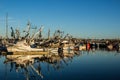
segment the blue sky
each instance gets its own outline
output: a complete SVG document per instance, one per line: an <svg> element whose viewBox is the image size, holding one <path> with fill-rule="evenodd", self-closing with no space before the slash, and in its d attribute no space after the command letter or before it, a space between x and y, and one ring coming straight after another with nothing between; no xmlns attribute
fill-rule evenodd
<svg viewBox="0 0 120 80"><path fill-rule="evenodd" d="M51 35L55 30L59 29L65 32L65 34L69 33L75 37L84 38L120 38L120 0L0 0L0 35L4 35L5 33L5 17L7 12L9 17L8 19L9 26L9 30L12 25L13 28L17 28L21 29L21 31L26 28L26 25L29 19L30 23L31 21L32 26L37 26L38 29L41 25L44 25L44 28L43 33L45 37L49 28L51 29ZM11 32L10 30L9 33Z"/></svg>

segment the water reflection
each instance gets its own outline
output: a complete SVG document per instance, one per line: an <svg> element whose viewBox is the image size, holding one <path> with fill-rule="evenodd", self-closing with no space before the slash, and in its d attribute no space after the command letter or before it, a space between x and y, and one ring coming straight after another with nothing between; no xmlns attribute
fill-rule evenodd
<svg viewBox="0 0 120 80"><path fill-rule="evenodd" d="M16 73L22 73L22 75L24 75L26 80L34 80L32 79L36 80L40 80L44 78L45 77L43 73L42 74L42 70L43 66L42 68L41 64L46 63L47 63L47 69L49 73L51 67L51 65L53 69L56 70L56 71L64 68L64 66L68 66L69 64L67 63L72 62L73 57L76 55L78 56L80 53L81 52L75 52L75 54L67 54L63 56L57 55L8 55L4 56L6 57L4 61L5 66L6 65L10 65L9 71L11 72L15 70Z"/></svg>
<svg viewBox="0 0 120 80"><path fill-rule="evenodd" d="M54 55L5 55L4 60L2 56L1 55L0 60L3 60L3 64L4 64L5 70L3 70L5 74L5 75L4 79L2 77L2 80L9 80L13 79L14 77L16 78L15 74L17 74L20 76L16 79L19 80L48 80L50 77L50 80L53 80L53 78L51 79L52 74L53 74L58 77L58 78L55 79L59 79L59 77L58 74L63 74L64 77L60 78L60 79L64 80L69 79L67 74L72 75L72 73L77 75L71 76L74 78L71 80L78 78L80 78L76 80L79 80L83 78L84 80L89 78L86 77L86 74L88 77L93 75L94 74L98 77L100 78L99 76L102 75L101 77L101 79L104 79L104 75L102 74L101 73L105 71L107 72L103 74L106 74L112 71L114 72L118 72L116 73L111 73L111 76L115 74L117 74L116 77L118 75L117 73L119 73L120 70L116 70L120 68L118 61L120 60L119 57L120 56L118 52L114 51L99 50L95 49L89 49L91 50L83 51L77 51L73 53L75 54L64 54L64 56ZM64 72L61 72L64 70L68 72L66 75ZM50 73L50 75L48 78L48 74L46 73ZM94 79L94 77L89 77L92 79ZM12 78L9 76L13 76ZM112 70L115 69L115 71ZM0 70L1 72L3 71L1 70ZM96 70L96 72L93 71ZM65 74L66 76L66 77L64 76ZM0 64L3 66L1 63ZM95 65L90 65L93 64ZM4 68L0 68L3 69L4 69ZM1 73L0 76L2 75ZM71 70L72 69L74 70ZM99 70L100 69L102 70ZM83 76L80 76L81 75ZM108 80L108 77L107 78Z"/></svg>

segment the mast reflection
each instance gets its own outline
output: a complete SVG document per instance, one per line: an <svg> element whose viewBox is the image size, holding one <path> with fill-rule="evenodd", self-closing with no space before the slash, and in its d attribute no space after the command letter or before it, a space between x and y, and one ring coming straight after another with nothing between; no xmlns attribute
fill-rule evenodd
<svg viewBox="0 0 120 80"><path fill-rule="evenodd" d="M81 52L76 52L73 54L64 54L64 56L58 55L46 55L48 56L44 55L6 55L6 60L5 58L4 64L10 64L10 69L9 71L11 72L15 70L17 74L18 73L22 73L22 75L24 75L26 80L39 80L45 78L45 77L42 71L42 67L41 64L46 63L47 63L46 69L47 67L47 69L49 73L52 67L54 70L58 70L63 69L66 64L67 67L70 61L71 63L74 56L75 55L79 55L80 53Z"/></svg>

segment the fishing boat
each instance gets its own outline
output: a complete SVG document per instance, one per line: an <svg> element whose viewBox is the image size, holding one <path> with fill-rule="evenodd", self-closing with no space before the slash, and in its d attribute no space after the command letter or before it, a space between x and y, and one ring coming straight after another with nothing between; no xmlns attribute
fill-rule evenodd
<svg viewBox="0 0 120 80"><path fill-rule="evenodd" d="M113 48L113 45L111 44L110 44L106 47L110 50L114 49Z"/></svg>
<svg viewBox="0 0 120 80"><path fill-rule="evenodd" d="M33 41L35 40L33 40L37 35L41 34L41 33L43 26L41 26L39 30L35 33L33 35L30 39L29 36L28 38L30 30L31 26L30 27L30 22L28 22L27 27L28 28L24 31L23 31L25 34L25 36L24 36L15 43L12 44L12 46L8 46L7 48L8 52L36 52L45 51L45 49L41 48L37 49L39 48L32 48L31 45L35 43ZM12 32L11 33L11 38L12 36L15 40L15 34L13 28L11 27ZM13 35L14 35L14 36L13 37Z"/></svg>
<svg viewBox="0 0 120 80"><path fill-rule="evenodd" d="M80 44L79 46L79 50L86 50L86 45L84 44Z"/></svg>
<svg viewBox="0 0 120 80"><path fill-rule="evenodd" d="M15 44L14 45L7 48L8 52L30 52L37 51L35 52L40 51L44 51L44 49L40 48L42 49L35 48L31 48L30 45L27 44L25 40L21 41L20 41Z"/></svg>

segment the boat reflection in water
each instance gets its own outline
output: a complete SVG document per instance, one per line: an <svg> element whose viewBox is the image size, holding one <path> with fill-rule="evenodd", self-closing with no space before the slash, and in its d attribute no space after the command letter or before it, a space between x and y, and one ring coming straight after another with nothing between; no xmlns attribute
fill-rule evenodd
<svg viewBox="0 0 120 80"><path fill-rule="evenodd" d="M103 50L93 48L85 51L80 51L73 53L68 53L63 55L62 53L58 54L52 54L52 53L48 55L7 55L4 57L1 56L0 59L0 66L1 64L0 72L4 72L2 73L0 73L0 79L3 80L120 80L120 75L119 77L120 71L120 53L114 50L111 51L106 49L101 49Z"/></svg>
<svg viewBox="0 0 120 80"><path fill-rule="evenodd" d="M39 80L44 78L45 77L43 73L42 75L42 68L41 64L46 63L47 63L48 72L50 71L50 67L51 65L54 70L58 70L62 68L63 68L64 64L63 66L63 62L65 65L68 65L68 62L72 61L74 55L77 55L75 54L68 54L68 55L66 54L65 56L55 55L46 55L48 56L44 55L6 55L6 58L4 62L5 64L9 64L10 66L10 72L14 71L15 69L15 72L20 73L21 71L24 76L25 76L26 80L34 80L32 79L37 80ZM76 52L77 54L78 56L80 52Z"/></svg>

